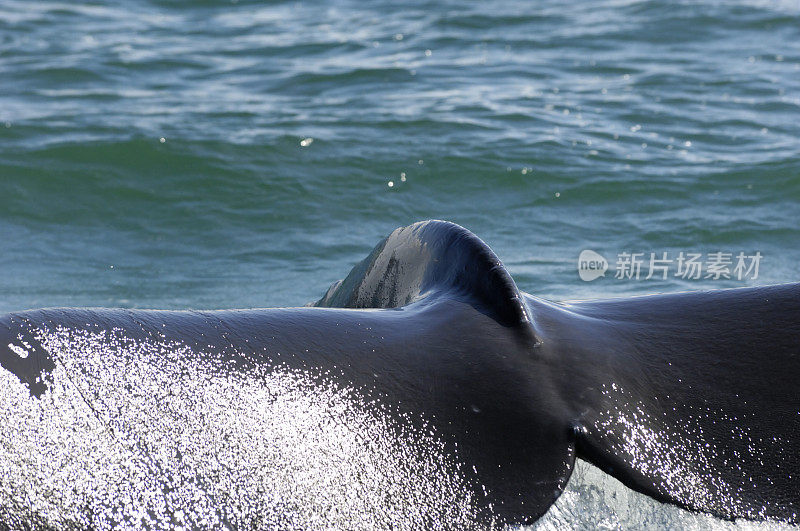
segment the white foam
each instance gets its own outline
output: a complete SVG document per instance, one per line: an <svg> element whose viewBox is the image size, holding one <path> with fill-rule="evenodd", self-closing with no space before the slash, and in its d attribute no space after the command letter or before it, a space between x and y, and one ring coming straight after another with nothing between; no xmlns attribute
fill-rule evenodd
<svg viewBox="0 0 800 531"><path fill-rule="evenodd" d="M12 526L170 529L184 524L190 528L293 529L414 529L453 526L464 529L474 524L474 509L467 490L458 473L443 473L448 467L439 442L426 431L398 432L351 391L329 387L301 373L281 369L269 372L220 370L223 359L208 355L204 361L185 347L176 344L138 343L113 335L60 330L37 338L59 362L51 375L52 383L40 399L31 398L27 388L11 373L0 369L0 402L4 407L0 425L0 520Z"/></svg>

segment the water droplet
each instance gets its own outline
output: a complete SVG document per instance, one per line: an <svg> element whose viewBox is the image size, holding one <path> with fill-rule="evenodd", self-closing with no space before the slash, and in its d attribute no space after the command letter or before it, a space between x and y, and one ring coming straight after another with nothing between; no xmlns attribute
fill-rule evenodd
<svg viewBox="0 0 800 531"><path fill-rule="evenodd" d="M8 348L23 359L27 358L29 354L27 350L11 343L9 343Z"/></svg>

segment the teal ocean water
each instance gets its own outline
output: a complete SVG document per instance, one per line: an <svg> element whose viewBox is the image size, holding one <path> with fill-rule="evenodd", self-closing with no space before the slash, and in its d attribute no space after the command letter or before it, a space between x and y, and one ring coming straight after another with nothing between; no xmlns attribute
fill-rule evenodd
<svg viewBox="0 0 800 531"><path fill-rule="evenodd" d="M800 5L795 0L536 2L248 2L98 1L80 3L0 1L0 311L49 306L216 308L300 305L318 298L393 228L431 217L462 223L492 246L523 290L555 300L785 282L800 279ZM676 255L680 252L761 254L758 279L684 279L672 273L645 280L613 278L614 262L622 251ZM592 249L608 259L611 271L591 283L580 280L576 263L582 249Z"/></svg>

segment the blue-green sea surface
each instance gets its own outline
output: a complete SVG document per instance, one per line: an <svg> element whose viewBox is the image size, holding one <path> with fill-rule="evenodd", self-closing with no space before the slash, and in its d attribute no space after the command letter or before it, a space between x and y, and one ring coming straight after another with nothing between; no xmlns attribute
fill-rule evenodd
<svg viewBox="0 0 800 531"><path fill-rule="evenodd" d="M595 297L800 280L800 4L794 1L750 1L460 2L185 2L161 1L32 2L0 1L0 310L69 305L175 308L213 308L300 305L317 298L392 229L425 218L447 219L465 225L492 246L524 291L555 299ZM577 258L582 249L596 250L614 266L620 253L705 253L762 253L758 279L682 279L673 266L667 279L616 279L612 273L587 284L577 276Z"/></svg>

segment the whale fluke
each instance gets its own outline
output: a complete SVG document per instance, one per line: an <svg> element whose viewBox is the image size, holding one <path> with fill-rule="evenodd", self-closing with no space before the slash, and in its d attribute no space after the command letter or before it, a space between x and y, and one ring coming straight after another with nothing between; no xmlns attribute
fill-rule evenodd
<svg viewBox="0 0 800 531"><path fill-rule="evenodd" d="M428 221L397 229L311 307L215 311L44 309L0 315L0 409L0 469L16 471L8 478L0 477L0 517L25 525L65 526L64 522L85 521L99 528L146 514L165 527L180 520L198 526L211 521L227 527L342 527L355 520L386 528L462 528L531 523L543 515L563 491L578 456L588 459L632 488L657 499L722 517L797 521L800 508L800 396L800 284L592 301L554 303L521 292L493 251L469 230L445 221ZM133 511L106 505L120 498L132 500Z"/></svg>

